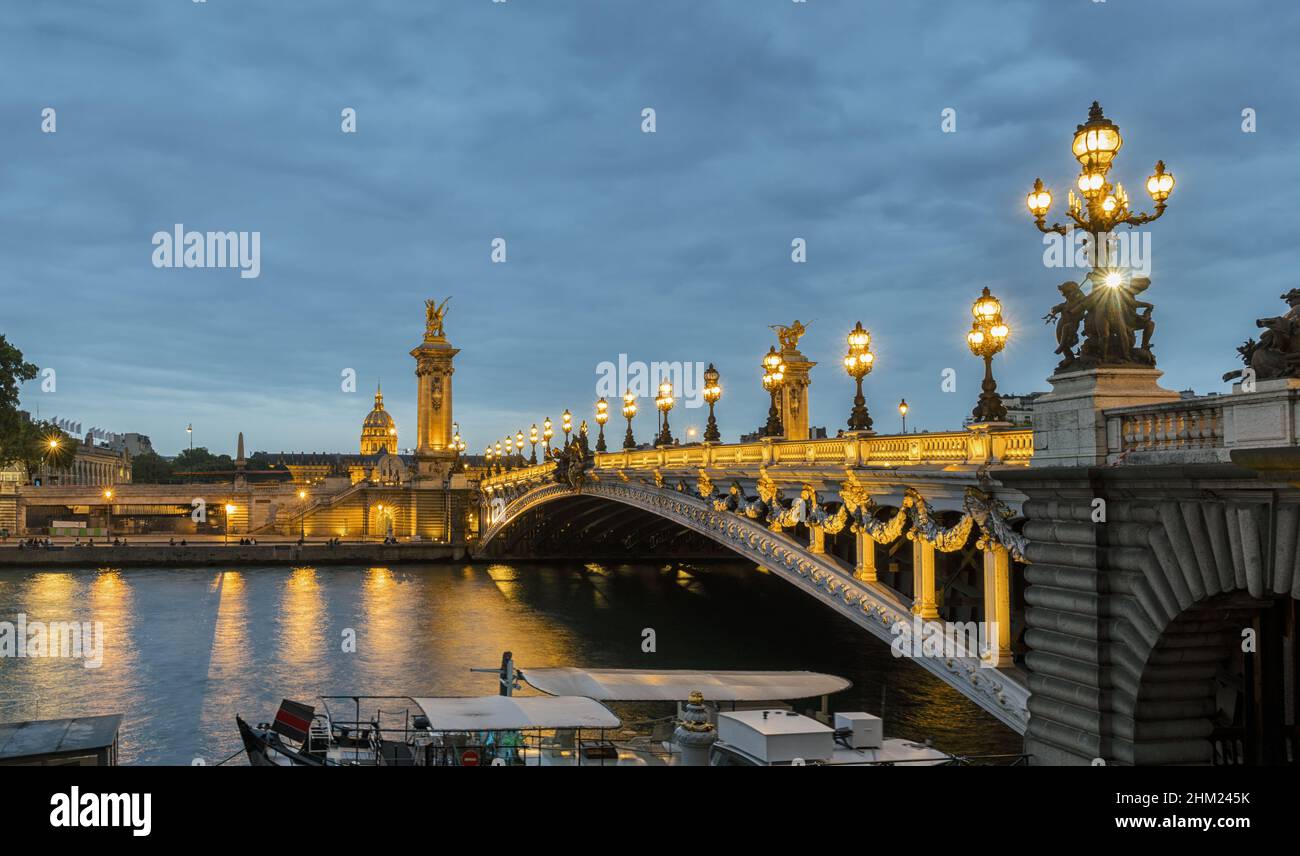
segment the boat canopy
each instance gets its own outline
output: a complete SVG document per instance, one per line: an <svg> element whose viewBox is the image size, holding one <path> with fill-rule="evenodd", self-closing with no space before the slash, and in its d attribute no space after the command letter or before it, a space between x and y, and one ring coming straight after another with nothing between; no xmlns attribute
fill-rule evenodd
<svg viewBox="0 0 1300 856"><path fill-rule="evenodd" d="M566 696L523 697L495 695L479 697L412 698L430 721L431 728L436 731L489 731L537 728L618 728L622 722L608 708L591 698Z"/></svg>
<svg viewBox="0 0 1300 856"><path fill-rule="evenodd" d="M850 681L833 675L803 671L722 671L704 672L683 670L589 669L560 667L556 668L528 668L521 675L534 688L554 696L582 696L600 701L686 701L693 691L700 691L707 701L755 702L799 699L833 694L849 687Z"/></svg>

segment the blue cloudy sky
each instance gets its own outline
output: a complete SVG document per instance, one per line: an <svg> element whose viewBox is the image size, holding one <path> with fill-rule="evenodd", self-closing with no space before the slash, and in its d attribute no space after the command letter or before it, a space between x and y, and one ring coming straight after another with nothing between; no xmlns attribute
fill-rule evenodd
<svg viewBox="0 0 1300 856"><path fill-rule="evenodd" d="M913 404L911 425L937 430L958 426L978 395L979 365L964 348L970 302L985 284L1004 300L1015 338L996 366L1003 391L1041 390L1054 364L1052 331L1039 320L1073 272L1047 269L1023 199L1036 175L1063 195L1077 171L1067 145L1096 98L1127 137L1114 171L1137 195L1156 158L1163 158L1179 180L1167 216L1152 226L1156 351L1168 387L1213 391L1258 316L1280 312L1279 294L1296 285L1293 233L1298 166L1297 73L1300 5L1278 2L907 2L748 0L429 0L400 2L107 1L11 4L0 39L0 330L34 362L57 369L57 392L26 385L25 407L118 431L147 432L165 455L181 449L192 421L197 444L228 452L242 429L251 449L353 450L377 378L406 438L415 426L412 348L422 335L424 298L453 295L447 333L459 348L455 409L472 449L568 407L582 415L595 397L596 365L606 360L714 361L723 374L722 431L730 437L759 425L767 410L757 363L773 339L768 324L813 321L801 349L814 360L812 422L835 429L847 418L852 384L839 367L845 333L859 318L873 333L878 359L866 388L879 430L896 428L899 397ZM193 229L261 232L261 277L243 280L235 270L154 269L150 236L177 223ZM356 108L357 134L340 132L342 108ZM41 133L42 108L57 109L57 133ZM507 263L490 262L493 238L507 239ZM792 264L790 242L807 240L808 262ZM657 111L657 133L641 133L643 107ZM945 367L959 370L956 393L939 388ZM674 413L674 426L702 423L701 410ZM357 370L358 392L339 390L344 368ZM1258 132L1242 133L1243 109L1256 110ZM941 132L943 109L956 110L956 133Z"/></svg>

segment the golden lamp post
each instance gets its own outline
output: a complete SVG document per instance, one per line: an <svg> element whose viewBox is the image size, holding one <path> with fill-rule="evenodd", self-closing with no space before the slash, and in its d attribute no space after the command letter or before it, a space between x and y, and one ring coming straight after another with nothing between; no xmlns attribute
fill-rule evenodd
<svg viewBox="0 0 1300 856"><path fill-rule="evenodd" d="M503 473L506 471L505 460L502 455L502 446L500 441L495 442L495 459L497 460L499 472Z"/></svg>
<svg viewBox="0 0 1300 856"><path fill-rule="evenodd" d="M1000 303L985 286L981 295L974 303L972 309L974 318L971 331L967 335L968 346L975 356L984 358L985 374L978 403L972 412L975 423L998 423L1006 421L1006 409L997 391L991 368L993 356L1003 349L1009 336L1009 328L1002 319Z"/></svg>
<svg viewBox="0 0 1300 856"><path fill-rule="evenodd" d="M230 519L236 510L236 506L232 504L228 503L225 506L225 524L224 541L227 546L228 544L228 539L230 524ZM111 496L111 491L107 494Z"/></svg>
<svg viewBox="0 0 1300 856"><path fill-rule="evenodd" d="M905 399L901 399L898 408L902 421L902 433L906 434L906 417L910 408Z"/></svg>
<svg viewBox="0 0 1300 856"><path fill-rule="evenodd" d="M849 432L862 434L871 433L872 421L867 410L862 388L862 380L873 369L874 355L870 348L870 332L864 329L859 321L847 337L848 350L844 360L845 371L856 381L856 395L848 424Z"/></svg>
<svg viewBox="0 0 1300 856"><path fill-rule="evenodd" d="M517 430L515 437L515 445L520 464L522 467L524 460L522 454L522 450L525 444L525 438L522 430Z"/></svg>
<svg viewBox="0 0 1300 856"><path fill-rule="evenodd" d="M765 390L770 394L771 400L768 417L763 434L769 437L779 437L784 433L778 401L778 396L785 379L785 364L773 345L760 363L763 370L762 383Z"/></svg>
<svg viewBox="0 0 1300 856"><path fill-rule="evenodd" d="M1099 102L1093 101L1087 123L1077 126L1071 150L1082 167L1076 183L1081 196L1070 190L1066 212L1073 224L1092 234L1097 255L1096 266L1105 269L1110 263L1108 245L1101 237L1118 225L1136 226L1158 219L1164 212L1175 182L1162 161L1157 161L1152 175L1147 178L1146 188L1155 205L1154 214L1136 213L1130 209L1128 195L1121 183L1113 185L1108 180L1109 170L1123 143L1119 127L1104 116ZM1027 197L1027 205L1040 231L1066 234L1069 227L1058 223L1047 227L1045 218L1052 203L1052 195L1039 177Z"/></svg>
<svg viewBox="0 0 1300 856"><path fill-rule="evenodd" d="M603 397L596 402L595 409L595 418L599 427L598 440L594 451L606 453L607 449L604 432L604 427L609 418L608 409L608 401Z"/></svg>
<svg viewBox="0 0 1300 856"><path fill-rule="evenodd" d="M495 474L493 449L491 445L487 445L484 456L488 475L490 476Z"/></svg>
<svg viewBox="0 0 1300 856"><path fill-rule="evenodd" d="M1118 126L1105 117L1099 104L1093 101L1087 123L1077 126L1071 149L1081 168L1076 184L1080 196L1070 189L1066 213L1072 225L1046 224L1046 216L1052 204L1052 194L1038 178L1025 201L1039 231L1065 235L1075 226L1088 232L1092 267L1087 277L1093 288L1087 296L1072 282L1060 287L1066 299L1044 317L1048 322L1057 321L1058 351L1064 358L1058 370L1080 361L1086 364L1126 364L1155 365L1149 346L1154 325L1151 319L1152 304L1136 297L1151 284L1148 277L1128 277L1116 266L1120 260L1113 251L1112 229L1121 225L1135 227L1158 219L1165 211L1176 180L1160 160L1144 185L1154 204L1154 213L1134 212L1123 184L1109 182L1109 171L1124 141ZM1076 355L1077 328L1082 319L1086 340ZM1141 346L1133 348L1133 334L1143 332Z"/></svg>
<svg viewBox="0 0 1300 856"><path fill-rule="evenodd" d="M307 493L304 489L299 489L298 493L298 497L300 501L300 543L305 540L305 513Z"/></svg>
<svg viewBox="0 0 1300 856"><path fill-rule="evenodd" d="M553 424L549 417L545 417L543 424L544 454L545 458L550 458L551 446L550 441L553 436Z"/></svg>
<svg viewBox="0 0 1300 856"><path fill-rule="evenodd" d="M705 443L713 443L720 442L720 435L715 418L714 409L715 405L720 399L722 395L722 389L720 385L720 374L711 362L704 373L704 387L702 391L703 397L709 406L709 414L703 439Z"/></svg>
<svg viewBox="0 0 1300 856"><path fill-rule="evenodd" d="M565 447L568 448L570 435L572 431L572 416L569 410L567 408L562 414L562 427L565 438Z"/></svg>
<svg viewBox="0 0 1300 856"><path fill-rule="evenodd" d="M530 464L535 465L538 463L536 453L536 446L539 440L539 431L535 423L530 427L529 440L531 444L531 449Z"/></svg>
<svg viewBox="0 0 1300 856"><path fill-rule="evenodd" d="M656 446L670 446L674 442L669 428L668 413L674 406L673 387L671 381L665 379L660 384L658 390L658 396L655 401L656 407L662 416L662 423L660 432L656 440Z"/></svg>
<svg viewBox="0 0 1300 856"><path fill-rule="evenodd" d="M636 448L636 443L632 428L632 421L636 414L638 409L636 401L636 397L629 388L623 397L623 402L622 413L627 421L627 428L624 440L623 447L626 450L632 450Z"/></svg>

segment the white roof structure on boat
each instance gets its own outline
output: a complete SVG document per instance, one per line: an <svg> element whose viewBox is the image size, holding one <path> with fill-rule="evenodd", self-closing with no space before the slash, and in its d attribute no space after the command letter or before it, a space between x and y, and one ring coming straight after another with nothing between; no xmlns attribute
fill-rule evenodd
<svg viewBox="0 0 1300 856"><path fill-rule="evenodd" d="M527 697L494 695L479 697L412 698L429 720L434 731L487 731L538 728L618 728L622 722L608 708L591 698L566 696Z"/></svg>
<svg viewBox="0 0 1300 856"><path fill-rule="evenodd" d="M708 702L752 702L808 698L836 693L850 687L850 682L837 676L805 671L726 671L704 672L680 670L586 669L570 667L530 668L522 671L524 679L536 689L557 696L583 696L601 701L686 701L692 691L700 691Z"/></svg>

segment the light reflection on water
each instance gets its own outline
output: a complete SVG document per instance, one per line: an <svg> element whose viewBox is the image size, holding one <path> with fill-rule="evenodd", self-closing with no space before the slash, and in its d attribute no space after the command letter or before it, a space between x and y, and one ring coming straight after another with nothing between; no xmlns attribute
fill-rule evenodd
<svg viewBox="0 0 1300 856"><path fill-rule="evenodd" d="M1019 752L1019 738L912 662L893 658L887 646L779 579L742 563L695 565L625 565L566 563L294 568L69 570L65 572L0 570L0 620L101 621L106 635L102 668L86 669L76 659L0 659L0 721L123 712L123 763L215 763L240 751L234 715L265 722L283 697L314 703L320 695L476 695L496 692L494 676L469 673L469 667L496 667L502 650L512 650L520 667L561 665L715 669L811 669L843 675L855 685L831 701L834 709L880 712L883 688L888 735L932 739L939 748L965 753ZM627 704L617 710L627 721L663 715L672 708ZM642 632L653 628L658 651L642 652ZM355 638L355 653L344 649Z"/></svg>

